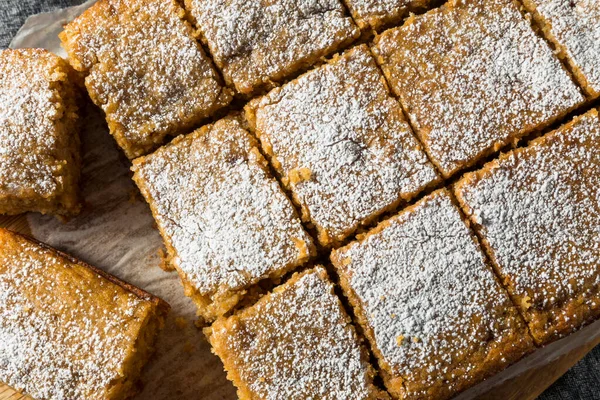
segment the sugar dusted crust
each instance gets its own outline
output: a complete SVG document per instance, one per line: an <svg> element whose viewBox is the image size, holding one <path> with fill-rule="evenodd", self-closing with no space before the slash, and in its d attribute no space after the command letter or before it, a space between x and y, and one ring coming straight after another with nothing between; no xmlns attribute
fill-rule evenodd
<svg viewBox="0 0 600 400"><path fill-rule="evenodd" d="M0 229L0 349L0 380L36 398L125 399L134 394L141 369L150 356L157 333L169 308L165 302L133 286L34 240Z"/></svg>
<svg viewBox="0 0 600 400"><path fill-rule="evenodd" d="M446 178L521 137L550 124L583 103L585 99L544 40L537 36L513 0L451 0L443 6L420 16L413 16L401 27L387 31L375 39L373 50L392 87L408 114L430 157Z"/></svg>
<svg viewBox="0 0 600 400"><path fill-rule="evenodd" d="M502 280L527 321L537 343L544 344L568 334L600 316L600 236L598 230L600 223L600 153L600 123L597 110L593 110L558 129L534 141L526 148L518 149L489 163L481 170L468 174L456 184L455 192L463 208L480 234Z"/></svg>
<svg viewBox="0 0 600 400"><path fill-rule="evenodd" d="M363 45L354 48L341 56L334 57L329 63L305 74L293 81L246 105L246 114L250 125L261 141L262 146L287 188L292 192L295 203L300 206L303 219L313 224L317 231L320 244L326 247L337 245L356 230L360 225L367 224L382 213L397 206L403 200L408 200L439 179L404 118L400 106L391 96L384 79L367 47Z"/></svg>
<svg viewBox="0 0 600 400"><path fill-rule="evenodd" d="M542 27L543 33L554 45L557 49L560 57L568 62L577 80L591 99L600 96L600 3L596 0L577 0L573 1L557 0L523 0L524 4Z"/></svg>
<svg viewBox="0 0 600 400"><path fill-rule="evenodd" d="M175 0L101 0L68 25L60 36L71 63L76 69L86 73L86 86L93 101L105 111L111 134L130 159L148 153L163 143L167 135L173 136L186 132L229 103L233 97L231 91L223 87L215 70L194 36L193 29L185 19L185 13Z"/></svg>
<svg viewBox="0 0 600 400"><path fill-rule="evenodd" d="M371 29L378 32L388 26L399 24L403 18L409 15L409 13L422 11L435 4L441 2L438 0L344 0L352 15L354 20L361 30L366 30Z"/></svg>
<svg viewBox="0 0 600 400"><path fill-rule="evenodd" d="M205 330L215 353L222 359L229 377L238 389L238 395L241 400L254 399L305 399L342 400L351 399L364 400L387 399L388 395L373 386L374 371L368 361L368 357L338 299L324 269L318 268L296 274L288 281L263 298L256 304L228 318L221 318Z"/></svg>
<svg viewBox="0 0 600 400"><path fill-rule="evenodd" d="M74 72L64 60L44 50L34 49L0 50L0 213L12 215L32 211L62 215L73 215L79 212L78 182L80 173L80 164L78 124L77 91L74 81Z"/></svg>
<svg viewBox="0 0 600 400"><path fill-rule="evenodd" d="M149 204L167 247L170 261L182 277L188 295L197 303L200 316L209 321L227 312L237 304L248 289L263 279L276 279L308 261L316 252L310 236L304 231L290 201L286 198L278 184L268 171L266 161L258 150L258 143L244 128L242 120L235 116L231 116L204 127L189 135L180 137L151 155L134 160L134 179Z"/></svg>
<svg viewBox="0 0 600 400"><path fill-rule="evenodd" d="M226 81L240 93L247 96L273 87L274 83L314 64L322 57L332 53L348 44L359 36L359 31L345 11L339 0L275 0L266 2L258 0L185 0L186 5L203 36L217 65L222 71Z"/></svg>
<svg viewBox="0 0 600 400"><path fill-rule="evenodd" d="M331 259L340 276L340 284L351 303L382 369L383 377L389 392L399 399L446 399L500 371L533 349L533 343L526 330L525 324L486 262L482 252L446 189L433 193L389 220L384 221L359 241L332 252Z"/></svg>

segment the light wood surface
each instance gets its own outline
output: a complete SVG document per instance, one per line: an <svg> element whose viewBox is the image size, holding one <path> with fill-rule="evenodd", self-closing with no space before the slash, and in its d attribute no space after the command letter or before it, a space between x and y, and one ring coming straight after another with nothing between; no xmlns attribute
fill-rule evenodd
<svg viewBox="0 0 600 400"><path fill-rule="evenodd" d="M532 400L536 398L548 387L589 352L594 347L600 344L600 336L597 340L577 347L567 354L543 366L529 370L517 377L509 380L499 387L495 387L488 392L477 397L482 400ZM27 222L24 216L9 217L5 216L0 216L0 227L11 229L21 233L29 234L30 232ZM30 400L30 397L18 393L7 386L0 383L0 400Z"/></svg>

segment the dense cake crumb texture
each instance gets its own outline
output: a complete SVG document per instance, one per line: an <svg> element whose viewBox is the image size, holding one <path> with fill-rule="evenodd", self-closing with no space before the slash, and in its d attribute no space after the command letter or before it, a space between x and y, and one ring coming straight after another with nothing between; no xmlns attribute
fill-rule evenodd
<svg viewBox="0 0 600 400"><path fill-rule="evenodd" d="M530 346L530 339L524 331L524 326L507 294L500 285L446 190L434 193L395 217L381 224L363 239L333 252L332 261L341 274L341 283L373 343L372 347L387 375L386 383L391 392L402 398L446 398L490 375L519 358Z"/></svg>
<svg viewBox="0 0 600 400"><path fill-rule="evenodd" d="M250 118L266 152L272 157L272 162L286 184L292 191L296 202L301 205L303 218L312 221L318 231L320 243L327 245L342 240L361 224L372 219L401 200L410 198L437 179L436 173L403 117L400 105L389 94L384 80L366 46L359 46L342 56L253 102L247 109Z"/></svg>
<svg viewBox="0 0 600 400"><path fill-rule="evenodd" d="M162 143L166 135L176 135L185 132L230 102L231 94L220 85L219 78L195 37L191 27L184 19L184 10L173 0L103 0L93 6L73 22L66 26L61 39L74 67L87 73L86 86L93 101L105 111L111 132L128 157L133 158L147 153Z"/></svg>
<svg viewBox="0 0 600 400"><path fill-rule="evenodd" d="M529 7L541 19L544 31L567 59L574 69L575 74L579 81L583 83L584 88L589 95L596 97L600 95L600 3L596 0L524 0L525 5Z"/></svg>
<svg viewBox="0 0 600 400"><path fill-rule="evenodd" d="M332 52L358 35L358 30L350 17L345 15L344 9L339 0L276 0L272 1L250 0L186 0L187 7L190 11L205 39L218 67L223 71L226 80L244 94L250 94L273 81L277 81L301 68L310 66L327 54Z"/></svg>
<svg viewBox="0 0 600 400"><path fill-rule="evenodd" d="M422 11L435 1L429 0L343 0L350 10L355 21L361 29L373 28L377 31L392 23L399 23L401 19L413 11Z"/></svg>
<svg viewBox="0 0 600 400"><path fill-rule="evenodd" d="M446 177L463 168L511 141L552 122L583 102L584 98L548 45L533 30L529 21L524 18L513 0L451 0L443 6L420 16L411 17L403 27L387 31L376 39L374 50L394 90L399 97L430 156Z"/></svg>
<svg viewBox="0 0 600 400"><path fill-rule="evenodd" d="M0 380L18 390L23 391L37 399L97 399L114 398L108 395L109 388L123 378L123 365L133 351L136 337L148 308L148 304L117 286L81 267L74 265L42 248L2 232L0 239L0 353Z"/></svg>
<svg viewBox="0 0 600 400"><path fill-rule="evenodd" d="M291 203L285 196L275 179L269 175L264 159L257 148L258 144L235 117L223 119L173 143L148 156L135 162L136 180L150 204L156 220L168 246L172 263L185 277L195 291L217 303L236 291L242 290L264 278L282 275L290 269L307 261L314 251L311 239L303 229Z"/></svg>
<svg viewBox="0 0 600 400"><path fill-rule="evenodd" d="M226 320L220 320L211 327L210 339L217 353L223 360L230 377L238 387L238 394L241 399L322 399L326 400L367 399L383 399L388 398L374 387L371 380L373 373L348 317L344 312L323 269L319 268L293 277L290 281L259 301L256 305Z"/></svg>
<svg viewBox="0 0 600 400"><path fill-rule="evenodd" d="M479 230L512 294L518 299L538 341L569 333L594 316L600 314L600 270L600 152L600 123L595 110L562 128L539 139L527 148L514 151L489 164L481 171L468 175L457 185L457 193L466 211Z"/></svg>
<svg viewBox="0 0 600 400"><path fill-rule="evenodd" d="M72 98L61 98L65 95L75 96L68 80L68 65L60 58L46 51L28 49L26 50L5 50L0 52L0 206L3 212L11 211L22 212L38 207L43 211L56 211L66 214L66 208L77 208L75 204L70 204L65 197L65 204L51 204L53 200L64 195L73 196L72 203L76 203L76 177L78 177L78 158L72 151L78 149L79 139L75 130L76 112Z"/></svg>

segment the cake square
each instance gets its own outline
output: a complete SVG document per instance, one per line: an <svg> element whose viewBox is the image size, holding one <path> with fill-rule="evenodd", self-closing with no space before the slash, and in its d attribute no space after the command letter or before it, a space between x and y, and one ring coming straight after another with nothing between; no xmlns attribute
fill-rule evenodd
<svg viewBox="0 0 600 400"><path fill-rule="evenodd" d="M185 18L185 13L175 0L101 0L68 25L59 36L74 68L86 74L85 84L93 102L104 110L110 131L129 159L146 154L162 144L166 136L172 136L189 131L232 100L232 92L222 86L218 75L196 39L192 28Z"/></svg>
<svg viewBox="0 0 600 400"><path fill-rule="evenodd" d="M40 243L0 228L0 381L37 399L101 399L120 400L129 398L137 391L136 384L143 366L151 355L156 337L169 308L165 302L106 273Z"/></svg>
<svg viewBox="0 0 600 400"><path fill-rule="evenodd" d="M326 248L339 244L360 226L369 223L382 213L394 208L403 200L408 200L427 187L438 181L438 176L404 118L400 105L390 94L384 79L367 47L361 45L287 84L248 104L245 109L249 124L261 141L262 147L300 208L303 220L311 223L317 231L320 244Z"/></svg>
<svg viewBox="0 0 600 400"><path fill-rule="evenodd" d="M198 314L207 322L231 310L254 285L265 279L275 280L308 261L316 252L311 238L304 230L291 202L284 194L276 180L270 175L266 161L258 150L258 142L243 128L243 122L237 116L230 116L200 129L189 135L176 138L172 143L159 149L153 154L133 160L134 179L149 204L167 248L168 262L179 272L185 287L185 293L198 305Z"/></svg>
<svg viewBox="0 0 600 400"><path fill-rule="evenodd" d="M0 50L0 213L12 215L32 211L68 216L77 214L80 209L78 186L80 171L80 147L78 127L77 88L73 82L74 72L62 58L44 50L34 49Z"/></svg>
<svg viewBox="0 0 600 400"><path fill-rule="evenodd" d="M373 29L377 33L387 26L399 24L402 20L412 12L421 12L441 2L440 0L343 0L349 9L354 20L361 30Z"/></svg>
<svg viewBox="0 0 600 400"><path fill-rule="evenodd" d="M517 149L485 165L483 169L466 175L456 185L455 190L459 201L483 240L484 245L505 285L524 316L537 343L545 344L568 334L597 318L600 314L600 210L599 206L600 194L600 123L597 110L593 110L558 129L534 141L526 148Z"/></svg>
<svg viewBox="0 0 600 400"><path fill-rule="evenodd" d="M526 135L549 125L583 103L585 99L547 43L534 32L529 21L525 19L514 0L450 0L446 4L423 15L410 17L403 26L385 32L375 39L373 50L394 92L398 96L429 156L446 178Z"/></svg>
<svg viewBox="0 0 600 400"><path fill-rule="evenodd" d="M245 97L273 87L275 83L316 63L322 57L335 52L359 37L360 32L345 11L339 0L273 0L269 1L255 0L185 0L186 5L211 53L217 66L222 72L226 82Z"/></svg>
<svg viewBox="0 0 600 400"><path fill-rule="evenodd" d="M593 0L523 0L524 4L533 15L536 21L541 25L544 36L549 39L558 51L559 57L568 63L576 79L590 98L600 97L600 2Z"/></svg>
<svg viewBox="0 0 600 400"><path fill-rule="evenodd" d="M378 360L387 388L398 399L447 399L503 369L533 349L533 342L521 317L497 279L447 190L443 189L432 194L390 219L383 222L360 240L332 252L331 259L340 276L340 284L348 298Z"/></svg>
<svg viewBox="0 0 600 400"><path fill-rule="evenodd" d="M255 305L238 312L229 318L220 318L209 328L204 328L214 351L222 359L228 377L238 389L239 400L262 399L315 399L340 400L352 399L363 400L388 399L387 394L373 386L374 369L369 363L366 351L361 344L349 318L335 294L333 286L322 266L311 270L294 274L290 280L259 300Z"/></svg>

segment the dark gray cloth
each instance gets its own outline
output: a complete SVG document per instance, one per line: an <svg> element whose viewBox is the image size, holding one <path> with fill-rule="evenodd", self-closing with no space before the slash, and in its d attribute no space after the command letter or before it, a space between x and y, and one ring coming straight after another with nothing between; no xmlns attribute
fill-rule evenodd
<svg viewBox="0 0 600 400"><path fill-rule="evenodd" d="M538 400L600 400L600 345L562 377L541 396ZM15 34L28 16L37 13L49 11L83 3L85 0L0 0L0 48L6 48Z"/></svg>

